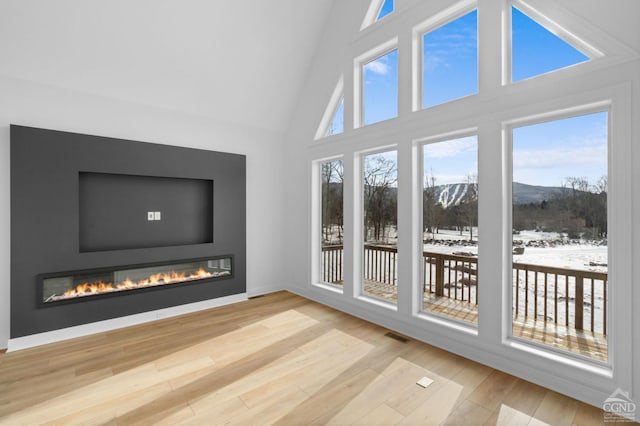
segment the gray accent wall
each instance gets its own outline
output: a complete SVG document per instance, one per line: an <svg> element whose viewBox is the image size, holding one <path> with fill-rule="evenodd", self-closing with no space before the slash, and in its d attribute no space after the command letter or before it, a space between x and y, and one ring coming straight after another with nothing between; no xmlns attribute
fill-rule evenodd
<svg viewBox="0 0 640 426"><path fill-rule="evenodd" d="M11 339L67 327L245 292L246 286L246 185L245 156L239 155L11 125ZM234 270L232 279L207 282L201 284L128 294L45 308L38 307L37 278L39 274L198 258L222 255L234 255ZM139 210L135 217L150 211L165 211L160 221L132 221L110 230L94 232L93 251L81 250L80 191L80 172L150 178L153 188L131 207ZM200 223L186 224L174 220L176 216L190 217L188 212L170 213L174 207L157 205L158 184L164 180L155 178L167 178L167 182L202 182L190 194L182 194L182 202L191 197L200 197L200 212L193 217ZM212 224L202 224L208 201L202 198L208 184L212 186ZM182 225L191 234L184 241L173 237ZM120 193L110 181L106 196L117 199ZM137 186L125 178L122 194L131 192L131 185ZM107 245L98 247L108 233L113 234ZM167 194L175 190L171 184L167 186Z"/></svg>

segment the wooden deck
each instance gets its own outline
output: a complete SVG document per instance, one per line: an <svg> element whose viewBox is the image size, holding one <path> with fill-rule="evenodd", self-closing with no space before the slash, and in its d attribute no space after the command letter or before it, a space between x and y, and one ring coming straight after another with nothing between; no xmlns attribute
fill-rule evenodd
<svg viewBox="0 0 640 426"><path fill-rule="evenodd" d="M514 317L512 332L513 336L550 346L554 348L571 352L593 359L604 361L608 359L608 353L606 337L602 334L588 331L579 331L574 328L521 316ZM423 310L449 318L477 325L478 319L477 305L444 297L439 297L425 293ZM393 303L397 302L397 288L388 284L366 281L364 287L365 292L373 296Z"/></svg>
<svg viewBox="0 0 640 426"><path fill-rule="evenodd" d="M587 331L580 331L573 328L555 324L550 322L536 321L531 318L526 318L519 316L514 318L512 332L513 336L519 337L556 348L578 354L589 358L603 361L607 361L608 357L608 348L606 336L598 333Z"/></svg>
<svg viewBox="0 0 640 426"><path fill-rule="evenodd" d="M600 409L421 342L409 339L406 343L386 336L389 330L286 292L280 292L240 303L26 350L0 354L0 425L75 424L149 425L307 425L334 424L338 425L513 424L595 425L604 424L604 412ZM417 385L416 380L429 377L434 382L425 389Z"/></svg>

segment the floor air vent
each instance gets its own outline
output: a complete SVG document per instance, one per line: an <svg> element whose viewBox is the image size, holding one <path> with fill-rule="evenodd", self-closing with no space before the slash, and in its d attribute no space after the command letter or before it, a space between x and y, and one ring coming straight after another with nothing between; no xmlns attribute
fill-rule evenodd
<svg viewBox="0 0 640 426"><path fill-rule="evenodd" d="M393 339L394 339L403 343L405 343L409 342L410 339L404 336L397 334L393 332L388 332L384 335Z"/></svg>

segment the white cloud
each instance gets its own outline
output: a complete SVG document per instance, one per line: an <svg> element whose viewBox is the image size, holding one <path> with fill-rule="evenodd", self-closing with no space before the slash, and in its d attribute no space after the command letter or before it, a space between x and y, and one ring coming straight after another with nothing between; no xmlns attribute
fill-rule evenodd
<svg viewBox="0 0 640 426"><path fill-rule="evenodd" d="M445 158L454 157L460 154L460 153L474 151L477 149L477 137L474 136L467 137L430 144L424 145L424 154L425 158Z"/></svg>
<svg viewBox="0 0 640 426"><path fill-rule="evenodd" d="M583 166L606 168L607 160L607 149L606 145L588 145L580 147L567 147L554 149L534 150L514 150L513 168L525 168L544 169L560 167Z"/></svg>
<svg viewBox="0 0 640 426"><path fill-rule="evenodd" d="M383 75L384 75L388 74L390 70L390 66L381 60L379 59L378 59L368 63L364 66L364 70L366 71L370 71L376 74Z"/></svg>

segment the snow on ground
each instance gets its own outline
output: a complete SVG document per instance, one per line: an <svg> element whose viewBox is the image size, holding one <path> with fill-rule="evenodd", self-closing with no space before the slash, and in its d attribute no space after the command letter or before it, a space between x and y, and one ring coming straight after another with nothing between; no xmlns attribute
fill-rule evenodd
<svg viewBox="0 0 640 426"><path fill-rule="evenodd" d="M550 243L563 241L563 235L553 232L523 231L513 236L514 241L520 241L525 247L523 255L513 255L514 262L542 265L564 268L602 272L607 272L607 255L608 251L606 245L599 245L595 242L577 241L569 241L564 238L564 243L560 243L546 247L532 247L526 245L542 241ZM425 233L425 238L428 242L424 246L424 251L429 251L449 254L463 252L477 255L478 251L477 242L477 230L474 230L474 243L469 242L469 231L464 232L461 237L459 231L442 230L433 235L435 242L429 241L433 238L431 233Z"/></svg>
<svg viewBox="0 0 640 426"><path fill-rule="evenodd" d="M514 246L524 246L524 253L520 255L513 255L513 261L517 262L569 269L599 272L607 272L607 245L594 241L569 240L559 233L531 231L523 231L513 236ZM469 233L465 232L462 236L456 231L442 230L432 238L431 233L425 233L424 251L452 254L452 253L469 253L477 255L477 231L474 229L474 242L469 242ZM595 331L603 330L604 295L602 282L598 281L594 286L594 305L590 306L591 286L585 283L584 294L585 305L584 309L585 327L590 328L590 313L593 308ZM538 303L540 318L544 302L544 274L538 274L538 292L534 293L533 277L529 276L529 310L533 313L533 303ZM561 302L568 296L569 300L569 316L573 322L574 310L575 287L572 283L567 296L564 285L565 277L559 276L558 298ZM563 302L558 305L559 312L554 313L553 298L547 298L547 304L549 321L555 316L560 324L564 323L567 313ZM524 284L524 276L521 274L518 280L518 303L520 312L524 312L525 295ZM555 290L551 283L550 294Z"/></svg>
<svg viewBox="0 0 640 426"><path fill-rule="evenodd" d="M602 265L607 265L607 246L599 246L588 244L573 245L541 248L533 247L526 247L525 252L521 255L514 255L513 258L515 262L549 266L571 269L575 269L602 272L607 272L607 267Z"/></svg>

